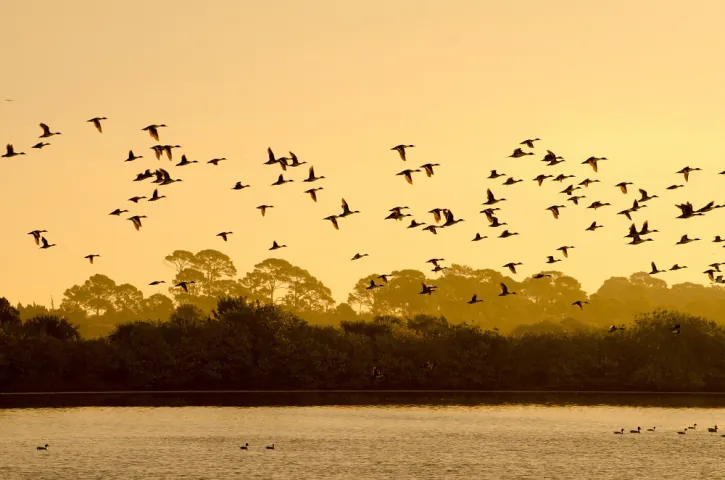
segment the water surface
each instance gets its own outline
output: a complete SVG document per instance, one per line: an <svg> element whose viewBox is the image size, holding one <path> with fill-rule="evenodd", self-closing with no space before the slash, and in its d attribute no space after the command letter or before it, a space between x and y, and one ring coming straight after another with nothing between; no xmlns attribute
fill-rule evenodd
<svg viewBox="0 0 725 480"><path fill-rule="evenodd" d="M643 406L470 402L422 404L290 406L239 406L0 408L0 478L87 479L215 479L219 478L272 479L325 479L330 478L411 479L470 478L531 479L725 478L725 437L707 432L706 427L720 422L725 427L725 409L718 407L679 408ZM656 427L656 433L613 435L612 430ZM699 428L677 436L676 431L697 422ZM36 452L35 445L50 444L49 452ZM238 449L245 442L252 444L248 452ZM275 442L276 450L264 449Z"/></svg>

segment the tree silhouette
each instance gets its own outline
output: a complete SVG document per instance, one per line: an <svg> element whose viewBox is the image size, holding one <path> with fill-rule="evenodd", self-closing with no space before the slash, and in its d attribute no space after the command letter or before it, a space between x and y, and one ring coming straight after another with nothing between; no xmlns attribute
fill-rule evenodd
<svg viewBox="0 0 725 480"><path fill-rule="evenodd" d="M287 288L290 280L289 275L293 266L288 262L284 260L276 258L269 258L260 263L255 265L253 270L244 277L241 282L248 291L251 298L257 299L273 305L277 300L281 300L284 296L278 295L280 291Z"/></svg>
<svg viewBox="0 0 725 480"><path fill-rule="evenodd" d="M16 327L20 325L20 312L10 304L10 302L4 297L0 297L0 329L8 329Z"/></svg>

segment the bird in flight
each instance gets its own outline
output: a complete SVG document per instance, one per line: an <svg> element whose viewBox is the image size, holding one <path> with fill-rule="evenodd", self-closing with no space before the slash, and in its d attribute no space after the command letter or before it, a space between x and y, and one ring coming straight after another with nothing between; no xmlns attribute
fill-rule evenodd
<svg viewBox="0 0 725 480"><path fill-rule="evenodd" d="M391 148L391 150L395 150L399 153L400 157L403 161L406 161L406 149L415 147L415 145L409 144L410 145L401 144Z"/></svg>
<svg viewBox="0 0 725 480"><path fill-rule="evenodd" d="M90 255L86 255L84 258L89 260L90 264L93 264L94 262L94 258L99 257L101 256L98 254L88 254Z"/></svg>
<svg viewBox="0 0 725 480"><path fill-rule="evenodd" d="M148 126L141 129L144 131L148 131L149 134L154 140L159 141L159 138L158 129L167 126L164 124L153 124Z"/></svg>
<svg viewBox="0 0 725 480"><path fill-rule="evenodd" d="M105 117L94 117L94 118L87 120L87 122L92 123L100 133L103 133L101 121L106 120L108 119Z"/></svg>
<svg viewBox="0 0 725 480"><path fill-rule="evenodd" d="M47 138L55 135L59 135L62 133L60 132L51 132L50 128L47 124L43 123L39 124L43 131L43 134L38 138Z"/></svg>

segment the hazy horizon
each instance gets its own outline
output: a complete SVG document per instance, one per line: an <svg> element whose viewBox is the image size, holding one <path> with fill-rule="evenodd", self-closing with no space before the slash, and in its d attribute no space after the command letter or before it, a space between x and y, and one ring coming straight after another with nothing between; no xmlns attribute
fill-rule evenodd
<svg viewBox="0 0 725 480"><path fill-rule="evenodd" d="M1 37L7 71L0 89L0 104L0 145L11 144L28 155L0 159L4 233L0 240L0 294L15 302L59 305L64 289L99 273L154 293L148 282L175 277L162 258L176 250L218 249L231 257L242 276L265 258L280 257L305 269L331 287L335 300L343 302L359 277L409 268L425 271L428 258L510 273L500 265L523 261L517 280L551 268L576 278L590 294L607 278L648 270L652 260L662 269L677 263L690 268L660 276L670 285L686 281L707 284L706 264L725 260L721 244L713 244L722 210L697 219L678 220L675 204L690 201L698 208L710 201L725 202L717 193L725 181L715 139L721 131L725 70L717 61L725 43L719 24L725 4L713 1L666 6L658 2L584 4L575 1L455 2L445 5L430 1L370 2L356 5L320 0L313 5L284 1L257 3L222 1L209 10L187 0L106 4L87 1L39 5L9 0ZM414 219L431 224L430 208L446 207L467 221L433 235L383 217L395 206L410 206ZM632 217L639 228L648 219L655 241L639 246L626 245L629 221L617 214L639 197L637 187L659 196ZM156 185L131 181L138 172L163 167L183 182L158 189L166 198L154 203L126 201L134 195L150 196ZM560 193L569 183L547 181L540 187L531 179L540 174L575 174L574 185L588 177L602 182L576 192L586 197L577 208ZM498 216L517 237L502 240L480 212L487 187L506 199ZM268 145L279 158L291 151L308 164L284 173L294 184L271 187L282 169L264 164ZM431 178L416 172L412 187L395 173L427 163L441 163ZM343 196L360 214L341 219L339 232L322 218L339 213ZM507 158L523 139L540 137L533 157ZM173 162L157 160L149 147L157 143L177 145ZM27 231L48 229L47 239L58 247L40 251ZM63 135L44 139L52 145L36 151L41 121ZM525 182L510 187L486 178L493 168ZM567 162L551 168L539 161L549 148ZM311 184L301 183L310 165L327 178ZM158 143L140 128L164 122ZM675 172L686 166L703 168L686 182ZM605 157L597 173L581 162L590 156ZM138 233L126 218L132 214L148 215ZM390 147L413 143L405 163ZM703 239L693 245L674 246L683 234ZM105 115L102 135L86 119ZM634 183L626 196L613 186L623 180ZM545 207L566 204L558 221ZM323 186L316 204L303 190ZM183 154L200 164L174 168ZM555 249L563 245L576 245L566 260ZM613 204L596 211L585 208L595 200ZM275 205L263 218L255 207L261 204ZM594 220L605 227L592 233L584 230ZM130 149L145 158L124 163ZM290 247L270 253L273 239ZM205 163L216 156L228 158L217 167ZM240 191L231 190L238 180L253 187ZM117 208L131 210L119 218L107 214ZM545 263L548 254L564 260L552 266ZM371 255L354 263L349 260L357 252ZM214 235L233 230L227 243ZM687 185L682 190L664 190L670 184ZM92 266L83 256L101 254ZM477 232L490 238L471 243Z"/></svg>

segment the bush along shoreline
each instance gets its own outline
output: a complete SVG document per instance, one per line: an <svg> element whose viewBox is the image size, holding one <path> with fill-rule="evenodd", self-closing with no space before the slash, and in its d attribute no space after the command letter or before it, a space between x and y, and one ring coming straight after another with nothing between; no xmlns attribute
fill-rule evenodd
<svg viewBox="0 0 725 480"><path fill-rule="evenodd" d="M714 322L675 311L657 310L637 317L625 328L610 332L606 329L524 333L507 335L467 323L452 324L442 317L419 315L408 319L386 316L365 320L342 321L339 327L312 325L278 306L260 305L240 297L221 298L210 316L196 311L180 309L167 321L136 321L119 325L107 337L83 339L74 325L58 315L40 315L24 321L4 316L0 328L0 392L172 390L284 390L307 389L332 390L484 390L725 392L725 329Z"/></svg>

